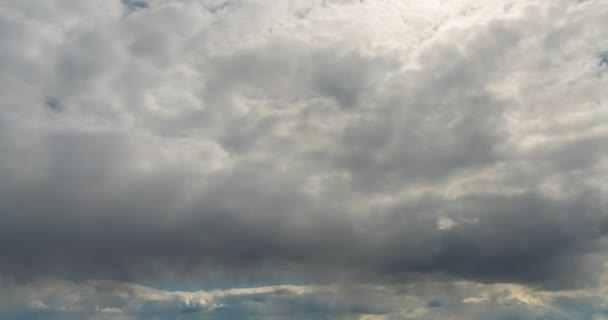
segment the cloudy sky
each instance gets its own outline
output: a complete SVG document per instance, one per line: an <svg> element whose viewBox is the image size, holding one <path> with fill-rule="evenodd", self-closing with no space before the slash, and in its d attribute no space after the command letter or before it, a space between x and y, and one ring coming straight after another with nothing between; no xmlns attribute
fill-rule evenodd
<svg viewBox="0 0 608 320"><path fill-rule="evenodd" d="M414 319L441 320L607 320L608 311L608 2L601 0L0 0L0 318L17 320L322 319L385 320Z"/></svg>

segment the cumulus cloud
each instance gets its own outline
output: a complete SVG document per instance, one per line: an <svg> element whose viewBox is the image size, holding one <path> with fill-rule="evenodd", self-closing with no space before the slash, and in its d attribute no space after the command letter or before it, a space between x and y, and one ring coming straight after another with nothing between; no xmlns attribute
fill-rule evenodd
<svg viewBox="0 0 608 320"><path fill-rule="evenodd" d="M0 278L32 284L41 278L73 279L70 288L91 278L148 283L167 281L177 283L305 281L312 286L406 284L418 281L464 281L478 286L511 285L542 295L543 308L517 308L518 318L535 318L525 314L589 304L581 309L596 309L595 298L556 298L548 303L544 292L595 287L602 276L607 227L608 109L606 102L607 9L601 0L576 1L456 0L452 1L180 0L47 1L9 0L0 5L0 109ZM90 304L85 311L102 318L163 317L156 308L178 310L185 319L201 310L220 309L229 302L244 310L258 307L255 302L212 296L186 303L165 291L170 308L143 301L137 312L125 315L122 303ZM447 295L422 299L407 310L391 307L376 314L377 300L356 313L361 317L414 318L451 306ZM75 307L74 302L22 297L19 308L43 312ZM282 304L284 313L298 303L338 317L323 297L313 302L296 299ZM498 297L478 292L460 299L463 306L493 303ZM287 289L273 295L274 301L298 295ZM64 286L58 282L45 282L49 289ZM100 284L85 282L83 290ZM463 316L474 311L461 306Z"/></svg>

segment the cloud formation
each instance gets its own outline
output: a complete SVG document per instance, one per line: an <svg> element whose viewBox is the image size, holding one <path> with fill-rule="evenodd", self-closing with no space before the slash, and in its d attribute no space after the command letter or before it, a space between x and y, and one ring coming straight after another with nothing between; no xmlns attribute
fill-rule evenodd
<svg viewBox="0 0 608 320"><path fill-rule="evenodd" d="M79 283L45 280L17 287L5 301L13 301L20 309L15 319L121 319L308 319L312 317L320 319L442 319L446 318L455 319L604 319L606 312L601 310L606 301L606 290L550 291L534 291L521 286L504 284L484 285L467 282L427 282L405 285L364 285L298 286L288 285L192 292L160 290L138 285L108 281L90 281ZM14 316L9 309L1 315Z"/></svg>
<svg viewBox="0 0 608 320"><path fill-rule="evenodd" d="M134 282L217 283L303 281L316 289L344 282L354 286L462 281L483 288L507 284L545 297L551 291L598 287L603 274L607 225L608 109L606 102L608 10L601 0L576 1L456 0L451 1L181 0L48 1L7 0L0 7L0 184L0 280L37 285L40 278L70 279L69 290L101 286L90 278ZM204 294L206 303L185 306L176 293L154 293L169 296L162 306L140 299L96 305L107 298L95 294L86 310L110 319L124 319L113 313L128 302L146 305L123 317L159 318L166 307L183 314L230 304L253 310L258 302ZM295 302L333 319L342 307L328 308L322 295L304 300L290 289L265 294L288 311ZM447 304L447 295L416 300L406 318L425 318L415 312L441 312ZM14 305L0 307L17 315L25 299L44 310L72 307L69 303L16 297ZM384 315L406 312L392 307L373 312L382 303L375 300L365 307L349 305L347 313ZM580 304L556 298L539 309L539 318L562 304ZM467 306L499 298L471 293ZM51 315L30 314L23 319L48 319ZM58 280L44 283L49 289L65 285ZM526 307L515 318L533 318ZM586 309L599 308L594 297ZM575 318L583 312L567 311Z"/></svg>

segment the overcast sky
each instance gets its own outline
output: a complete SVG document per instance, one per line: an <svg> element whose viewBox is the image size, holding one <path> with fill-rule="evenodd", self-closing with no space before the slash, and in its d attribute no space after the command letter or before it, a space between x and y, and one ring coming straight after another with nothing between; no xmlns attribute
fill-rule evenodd
<svg viewBox="0 0 608 320"><path fill-rule="evenodd" d="M20 320L323 319L384 320L416 319L447 320L608 320L608 1L597 0L0 0L0 318Z"/></svg>

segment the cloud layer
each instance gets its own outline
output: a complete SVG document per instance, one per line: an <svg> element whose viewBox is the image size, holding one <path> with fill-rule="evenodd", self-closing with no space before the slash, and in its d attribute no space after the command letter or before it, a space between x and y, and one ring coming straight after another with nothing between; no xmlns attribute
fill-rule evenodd
<svg viewBox="0 0 608 320"><path fill-rule="evenodd" d="M355 286L463 281L478 288L508 284L533 293L599 287L604 267L605 235L608 230L608 142L607 76L608 8L599 0L578 1L454 0L450 1L246 0L171 0L59 1L9 0L0 5L0 222L0 280L35 285L40 278L72 279L78 291L104 285L86 279L109 279L133 282L216 283L304 281L315 288L343 283ZM254 303L201 292L219 308L228 300L242 308L257 308ZM443 298L424 297L411 312L442 306ZM111 312L121 303L149 303L138 300L78 307ZM286 288L285 295L270 293L282 305L302 297ZM40 309L74 307L38 298ZM180 298L169 299L170 308L187 312ZM306 308L323 308L323 300L305 300ZM538 317L546 316L554 301L540 308ZM142 315L138 311L124 317L164 317L158 314ZM384 315L406 312L389 306ZM63 286L62 282L44 282L48 287ZM29 314L36 320L51 316ZM91 301L106 301L95 294Z"/></svg>
<svg viewBox="0 0 608 320"><path fill-rule="evenodd" d="M418 319L606 319L606 290L581 290L564 292L538 291L515 285L484 285L465 282L424 282L415 284L382 286L374 285L291 286L287 285L221 290L187 292L179 291L164 291L138 285L108 281L89 281L81 283L45 280L17 287L12 295L4 298L18 308L18 313L11 313L10 309L3 314L15 319L83 319L125 320L140 319L356 319L363 320Z"/></svg>

